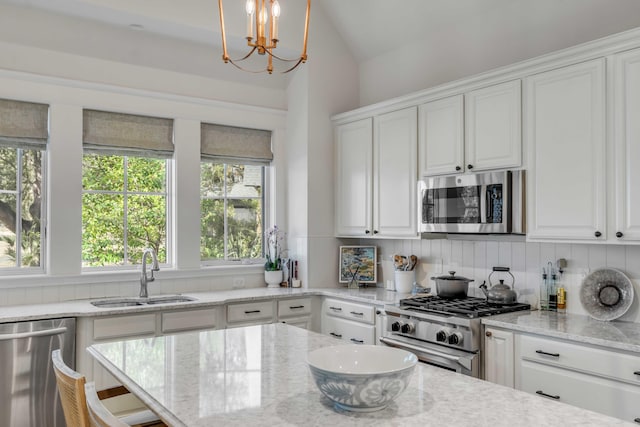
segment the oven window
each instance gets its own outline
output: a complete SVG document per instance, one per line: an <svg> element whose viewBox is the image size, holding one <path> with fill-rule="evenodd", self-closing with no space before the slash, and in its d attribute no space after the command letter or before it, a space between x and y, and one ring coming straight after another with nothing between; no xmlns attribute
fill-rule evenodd
<svg viewBox="0 0 640 427"><path fill-rule="evenodd" d="M481 223L480 208L480 186L468 186L466 187L458 187L431 189L425 191L423 197L423 223L440 224L452 224L456 223L465 224Z"/></svg>

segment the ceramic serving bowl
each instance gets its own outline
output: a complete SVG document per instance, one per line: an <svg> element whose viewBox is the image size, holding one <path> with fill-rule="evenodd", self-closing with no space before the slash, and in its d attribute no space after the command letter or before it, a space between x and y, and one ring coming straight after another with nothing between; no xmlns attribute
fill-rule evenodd
<svg viewBox="0 0 640 427"><path fill-rule="evenodd" d="M352 344L320 348L309 353L307 361L316 384L322 393L332 401L339 408L347 410L364 412L380 410L386 407L406 389L418 359L413 353L396 348L381 346Z"/></svg>

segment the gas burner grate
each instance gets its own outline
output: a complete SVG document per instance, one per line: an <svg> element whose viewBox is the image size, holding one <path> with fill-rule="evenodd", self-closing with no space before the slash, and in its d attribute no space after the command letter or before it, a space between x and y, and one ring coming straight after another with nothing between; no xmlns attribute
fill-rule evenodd
<svg viewBox="0 0 640 427"><path fill-rule="evenodd" d="M509 305L489 304L485 299L473 297L448 299L443 298L436 296L424 296L405 299L400 300L400 307L404 309L416 311L438 313L443 313L472 318L483 317L510 312L530 309L530 305L518 303Z"/></svg>

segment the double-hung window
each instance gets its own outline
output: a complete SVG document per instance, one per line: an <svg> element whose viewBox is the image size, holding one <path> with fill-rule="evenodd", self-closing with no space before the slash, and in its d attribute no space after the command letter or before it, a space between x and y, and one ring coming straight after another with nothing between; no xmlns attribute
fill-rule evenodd
<svg viewBox="0 0 640 427"><path fill-rule="evenodd" d="M35 269L43 270L44 243L45 184L44 186L46 150L48 138L48 105L0 99L0 274L9 274L18 270L31 271Z"/></svg>
<svg viewBox="0 0 640 427"><path fill-rule="evenodd" d="M83 139L84 143L82 217L83 224L82 259L83 267L109 267L128 266L140 263L144 248L152 248L157 252L159 263L169 263L170 195L171 158L173 154L173 121L168 119L90 110L83 110Z"/></svg>
<svg viewBox="0 0 640 427"><path fill-rule="evenodd" d="M273 157L271 149L271 131L241 128L203 123L201 127L201 177L200 182L201 204L201 242L200 246L201 260L205 265L221 261L250 260L258 260L264 256L263 236L266 206L266 187L268 168Z"/></svg>

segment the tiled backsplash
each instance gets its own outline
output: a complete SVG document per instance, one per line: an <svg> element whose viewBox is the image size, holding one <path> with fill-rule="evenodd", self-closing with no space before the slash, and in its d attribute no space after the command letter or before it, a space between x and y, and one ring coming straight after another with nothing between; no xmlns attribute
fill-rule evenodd
<svg viewBox="0 0 640 427"><path fill-rule="evenodd" d="M520 301L537 305L539 290L542 279L542 269L550 261L555 264L556 260L564 258L568 263L559 285L565 287L567 292L567 313L586 314L579 301L579 290L583 277L591 271L603 267L615 268L624 272L633 282L636 296L631 308L620 320L640 322L640 310L638 300L640 292L640 246L572 244L532 243L520 241L450 240L441 239L435 240L376 240L380 264L378 281L383 284L388 280L393 280L393 264L391 258L393 254L409 255L414 254L420 258L416 272L417 281L423 286L433 288L434 282L429 278L445 274L452 269L456 274L475 280L470 284L469 295L479 297L483 296L478 287L482 282L487 280L494 266L510 267L515 279L515 287Z"/></svg>

